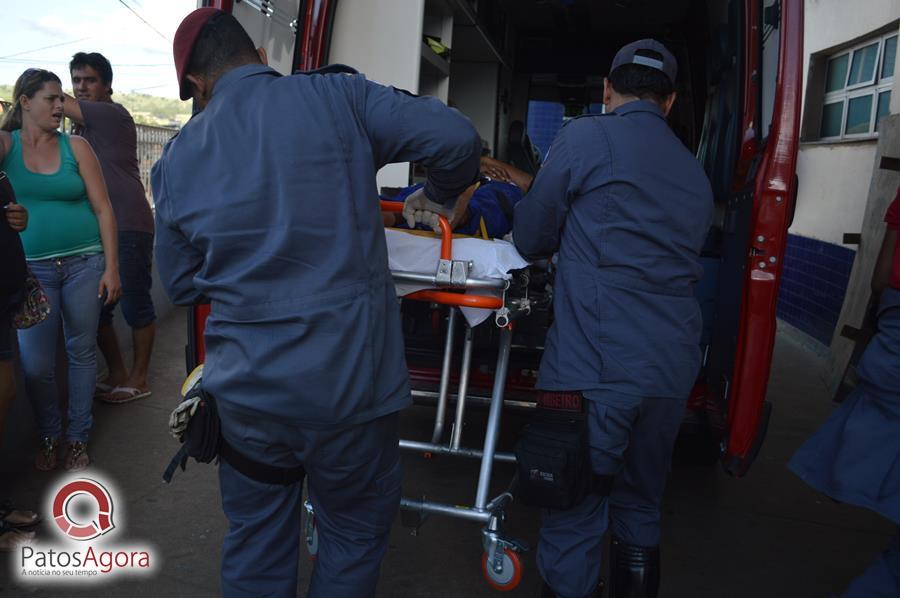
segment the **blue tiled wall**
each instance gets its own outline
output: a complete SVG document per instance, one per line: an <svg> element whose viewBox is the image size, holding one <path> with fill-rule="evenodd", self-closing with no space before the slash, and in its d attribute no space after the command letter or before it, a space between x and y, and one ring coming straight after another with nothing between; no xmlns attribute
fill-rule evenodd
<svg viewBox="0 0 900 598"><path fill-rule="evenodd" d="M543 159L546 155L552 142L562 125L564 114L564 107L560 102L530 101L527 118L527 133L531 141L539 150Z"/></svg>
<svg viewBox="0 0 900 598"><path fill-rule="evenodd" d="M844 247L797 235L789 235L777 308L778 317L826 345L830 345L844 299L856 251Z"/></svg>

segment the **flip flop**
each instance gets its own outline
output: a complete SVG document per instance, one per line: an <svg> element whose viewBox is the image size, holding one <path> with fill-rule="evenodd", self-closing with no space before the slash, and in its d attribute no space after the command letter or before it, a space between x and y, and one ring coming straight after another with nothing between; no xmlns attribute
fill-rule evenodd
<svg viewBox="0 0 900 598"><path fill-rule="evenodd" d="M118 404L125 403L151 396L152 390L142 391L140 388L119 386L114 388L108 393L97 398L101 401L110 404Z"/></svg>
<svg viewBox="0 0 900 598"><path fill-rule="evenodd" d="M109 384L99 381L95 383L94 398L98 398L109 393L115 389L111 384Z"/></svg>

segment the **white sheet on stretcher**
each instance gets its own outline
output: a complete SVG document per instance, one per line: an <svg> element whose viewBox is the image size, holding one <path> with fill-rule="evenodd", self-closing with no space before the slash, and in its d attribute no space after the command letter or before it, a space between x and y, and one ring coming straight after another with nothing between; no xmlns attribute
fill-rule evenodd
<svg viewBox="0 0 900 598"><path fill-rule="evenodd" d="M500 240L487 240L472 238L454 238L452 248L454 260L471 261L473 266L469 273L470 278L507 280L511 278L509 271L526 267L529 263L521 257L511 243ZM441 242L439 238L421 236L401 230L385 228L390 270L431 275L435 274L439 259ZM471 327L475 327L491 315L492 310L464 307L460 309ZM424 285L395 282L398 297L431 287ZM476 289L470 293L481 295L501 296L502 293L484 289Z"/></svg>

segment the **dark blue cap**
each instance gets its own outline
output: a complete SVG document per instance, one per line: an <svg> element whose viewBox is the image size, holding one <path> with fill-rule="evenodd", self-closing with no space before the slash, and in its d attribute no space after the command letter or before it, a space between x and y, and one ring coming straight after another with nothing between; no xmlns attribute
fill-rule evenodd
<svg viewBox="0 0 900 598"><path fill-rule="evenodd" d="M610 72L625 64L636 64L656 69L663 72L675 86L678 68L676 59L663 44L653 39L643 39L631 43L620 49L615 56L611 65ZM652 52L660 55L661 59L640 54L641 51Z"/></svg>

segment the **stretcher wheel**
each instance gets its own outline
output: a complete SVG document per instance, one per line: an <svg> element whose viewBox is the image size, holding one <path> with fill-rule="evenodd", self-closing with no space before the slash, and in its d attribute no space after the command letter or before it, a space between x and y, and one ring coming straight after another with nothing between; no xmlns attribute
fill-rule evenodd
<svg viewBox="0 0 900 598"><path fill-rule="evenodd" d="M503 571L499 574L495 572L489 562L489 556L487 551L483 552L482 563L482 572L488 584L497 591L506 592L514 590L520 583L522 575L522 566L521 561L517 553L513 550L509 548L503 548Z"/></svg>

